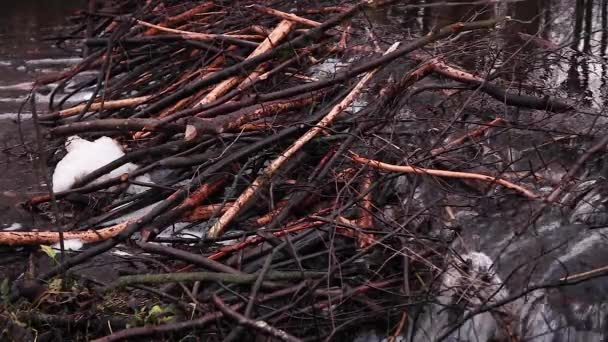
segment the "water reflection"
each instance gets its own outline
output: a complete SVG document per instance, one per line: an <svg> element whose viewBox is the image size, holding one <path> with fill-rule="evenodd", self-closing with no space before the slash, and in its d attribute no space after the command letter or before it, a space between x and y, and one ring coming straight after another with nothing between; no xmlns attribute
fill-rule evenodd
<svg viewBox="0 0 608 342"><path fill-rule="evenodd" d="M441 6L427 7L425 15L431 18L434 26L444 26L459 21L465 21L489 19L495 15L495 5L474 5L466 4L455 6L451 5ZM429 0L428 3L438 5L445 2L444 0ZM470 3L470 1L460 0L455 1L450 1L450 3L454 3L463 2Z"/></svg>
<svg viewBox="0 0 608 342"><path fill-rule="evenodd" d="M41 73L61 69L70 64L77 62L74 52L60 49L44 38L62 33L61 26L67 23L66 18L76 10L80 9L85 0L49 0L45 1L31 0L22 0L18 1L0 1L0 56L0 99L0 118L14 117L20 102L15 100L26 96L29 89L29 84Z"/></svg>
<svg viewBox="0 0 608 342"><path fill-rule="evenodd" d="M0 53L3 57L14 58L18 58L25 55L40 55L51 56L59 52L50 49L50 43L42 42L39 40L54 33L59 26L66 23L66 19L75 9L79 9L84 0L49 0L45 1L29 0L23 0L19 1L0 1L0 38L3 42L0 46Z"/></svg>
<svg viewBox="0 0 608 342"><path fill-rule="evenodd" d="M422 19L422 29L428 32L434 27L446 25L454 22L485 19L499 15L507 15L515 19L507 25L503 39L502 50L510 61L509 69L500 76L509 81L526 82L540 79L545 80L547 89L561 87L562 96L573 94L586 105L598 107L605 105L607 97L606 80L606 54L608 46L608 0L529 0L472 5L466 0L419 0L414 3L433 5L423 8L419 13ZM462 66L475 70L475 64L471 59L471 54L459 60ZM452 5L440 5L447 2ZM478 56L473 58L485 58Z"/></svg>

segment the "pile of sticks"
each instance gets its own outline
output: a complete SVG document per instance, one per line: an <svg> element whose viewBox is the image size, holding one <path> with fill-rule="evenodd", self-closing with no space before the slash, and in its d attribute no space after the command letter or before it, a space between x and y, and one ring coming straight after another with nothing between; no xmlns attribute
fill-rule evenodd
<svg viewBox="0 0 608 342"><path fill-rule="evenodd" d="M330 339L358 322L397 317L392 334L402 334L407 318L405 309L427 290L437 268L430 260L441 260L450 241L421 238L429 220L435 220L441 197L430 206L406 205L395 193L396 177L408 174L467 182L484 191L491 187L535 202L539 197L532 188L496 174L465 172L451 168L441 156L507 123L501 118L479 123L481 128L439 138L434 146L418 146L427 153L415 164L403 154L403 150L382 136L412 85L430 74L449 78L513 105L552 111L568 110L570 106L554 99L510 94L493 83L421 51L459 33L471 31L487 32L507 20L503 18L454 24L402 42L381 41L365 30L365 13L394 5L390 0L315 8L307 2L289 3L230 2L153 0L147 2L120 0L92 6L78 18L81 24L68 41L82 41L86 55L80 63L61 73L40 77L37 86L56 83L48 111L34 117L55 142L76 134L88 138L110 136L126 147L126 155L79 180L71 190L32 197L26 204L31 210L52 202L58 231L0 232L0 243L10 245L39 245L77 239L93 244L36 277L45 282L128 241L134 253L150 253L163 264L155 272L123 276L95 288L101 295L115 291L142 291L178 305L185 315L168 322L138 327L114 326L110 332L102 325L99 341L114 341L139 336L181 334L206 326L205 334L223 335L234 325L226 339L237 340L245 334L260 334L295 342L307 335ZM349 57L352 64L324 78L310 72L314 65ZM182 235L167 236L176 223L185 223L204 232L202 238L190 239ZM136 171L98 183L90 182L131 161L140 165ZM56 96L79 75L94 70L97 76L81 82L64 98ZM93 93L88 101L64 109L67 98L87 89ZM86 213L73 219L60 218L66 202ZM152 171L163 175L155 184L137 183L135 177ZM395 61L412 66L405 74L390 73L385 67ZM149 188L135 195L123 192L130 183ZM151 203L154 207L141 216L128 216ZM119 223L105 223L118 218Z"/></svg>

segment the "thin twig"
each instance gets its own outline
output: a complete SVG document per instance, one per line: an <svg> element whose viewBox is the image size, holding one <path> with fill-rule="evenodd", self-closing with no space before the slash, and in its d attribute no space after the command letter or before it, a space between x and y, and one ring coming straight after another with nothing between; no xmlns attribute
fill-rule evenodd
<svg viewBox="0 0 608 342"><path fill-rule="evenodd" d="M263 333L279 339L283 341L292 342L301 342L302 340L296 337L291 335L284 331L271 326L264 321L254 321L242 315L228 307L217 295L213 295L213 300L215 305L227 316L237 321L239 324L244 325L259 331Z"/></svg>
<svg viewBox="0 0 608 342"><path fill-rule="evenodd" d="M423 168L412 166L402 166L384 163L379 161L369 159L361 157L351 152L351 159L359 163L371 166L380 169L394 172L398 172L419 174L450 178L469 179L479 180L490 183L495 183L516 191L533 200L540 198L540 196L530 190L501 178L475 173L449 171Z"/></svg>

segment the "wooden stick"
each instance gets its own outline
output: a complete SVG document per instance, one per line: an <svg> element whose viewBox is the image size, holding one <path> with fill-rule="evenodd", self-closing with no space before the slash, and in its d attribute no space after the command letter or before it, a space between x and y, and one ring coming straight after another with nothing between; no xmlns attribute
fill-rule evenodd
<svg viewBox="0 0 608 342"><path fill-rule="evenodd" d="M373 181L373 177L371 172L366 172L365 176L364 174L360 186L360 193L365 194L362 200L359 219L358 217L355 224L365 229L373 229L373 219L372 215L373 207L373 200L372 193L369 189L371 188Z"/></svg>
<svg viewBox="0 0 608 342"><path fill-rule="evenodd" d="M212 260L216 260L221 258L231 253L242 249L250 245L257 244L265 240L260 236L253 236L248 238L244 241L236 243L232 245L225 246L215 253L208 256L208 259ZM325 223L321 221L315 221L309 222L297 223L293 225L287 227L279 231L271 233L276 237L281 237L289 234L308 229L312 229L317 227Z"/></svg>
<svg viewBox="0 0 608 342"><path fill-rule="evenodd" d="M271 116L276 116L282 113L304 107L326 94L326 92L316 92L295 98L291 98L284 100L279 100L255 105L238 110L229 114L217 116L211 119L194 117L188 121L187 131L191 134L185 140L190 140L198 136L211 133L216 134L222 133L228 131L238 130L242 125Z"/></svg>
<svg viewBox="0 0 608 342"><path fill-rule="evenodd" d="M396 342L399 336L401 336L404 327L408 316L406 311L402 311L401 317L393 333L387 340L387 342Z"/></svg>
<svg viewBox="0 0 608 342"><path fill-rule="evenodd" d="M608 270L608 266L604 266L602 267L596 268L589 271L578 273L564 277L558 279L562 282L580 281L581 279L585 279L595 277L599 274L605 274Z"/></svg>
<svg viewBox="0 0 608 342"><path fill-rule="evenodd" d="M491 176L475 173L459 172L422 168L411 166L402 166L384 163L382 162L361 157L351 151L351 159L359 163L368 165L379 169L396 172L410 173L430 175L449 178L470 179L478 180L490 183L496 183L508 188L516 191L531 199L538 199L540 196L522 186L515 184L503 179Z"/></svg>
<svg viewBox="0 0 608 342"><path fill-rule="evenodd" d="M129 98L123 99L106 101L102 102L96 102L91 104L88 111L93 111L101 109L116 109L126 107L134 107L141 104L145 102L153 96L143 96L139 97ZM86 105L82 104L69 108L60 111L55 114L60 118L64 118L79 114Z"/></svg>
<svg viewBox="0 0 608 342"><path fill-rule="evenodd" d="M338 216L336 219L336 233L348 237L355 239L359 248L364 249L369 247L376 243L376 239L371 235L363 232L359 229L355 229L355 227L358 227L356 220L350 220L342 216Z"/></svg>
<svg viewBox="0 0 608 342"><path fill-rule="evenodd" d="M444 146L433 149L431 152L432 155L437 155L447 151L454 147L463 143L468 139L480 136L488 130L500 124L504 124L505 120L499 117L493 120L485 125L481 127L469 132L463 136L459 138L453 140L449 142Z"/></svg>
<svg viewBox="0 0 608 342"><path fill-rule="evenodd" d="M287 36L291 32L295 25L292 21L282 20L265 40L261 42L257 48L246 58L251 59L255 57L271 50L276 44ZM211 102L223 95L236 86L242 79L240 76L233 76L226 79L220 83L199 102L200 106ZM255 79L264 73L264 67L259 66L245 79Z"/></svg>
<svg viewBox="0 0 608 342"><path fill-rule="evenodd" d="M213 2L205 2L192 8L173 17L167 19L159 26L163 27L172 26L181 22L187 21L191 19L198 14L203 13L208 11L216 6ZM145 32L141 35L146 36L153 35L159 32L160 30L156 28L150 28Z"/></svg>
<svg viewBox="0 0 608 342"><path fill-rule="evenodd" d="M294 14L284 12L274 9L255 4L251 7L260 12L278 17L282 19L291 21L312 27L316 27L321 25L321 23L313 20L308 19L298 16Z"/></svg>
<svg viewBox="0 0 608 342"><path fill-rule="evenodd" d="M547 96L543 98L527 95L522 95L510 92L503 88L487 81L480 77L450 65L439 59L435 58L429 63L435 73L463 83L472 84L476 86L480 86L480 90L484 92L507 105L551 111L552 112L564 112L573 109L573 106L555 98Z"/></svg>
<svg viewBox="0 0 608 342"><path fill-rule="evenodd" d="M213 182L205 183L180 203L177 207L172 210L180 217L182 222L193 222L191 220L198 220L211 217L215 211L221 209L219 204L214 204L203 206L199 205L210 196L222 188L229 177L222 177ZM25 232L0 232L0 245L30 245L56 243L60 240L59 232L50 232L29 231ZM88 243L104 241L116 236L126 229L131 220L110 227L97 230L92 229L84 231L67 232L63 232L64 240L76 239ZM141 235L145 235L145 228Z"/></svg>
<svg viewBox="0 0 608 342"><path fill-rule="evenodd" d="M158 116L159 118L163 118L172 114L185 107L188 103L193 102L191 98L187 97L179 101L173 105L163 110ZM199 71L199 77L203 77L213 72L212 69L219 68L226 62L225 56L221 55L215 58L205 69ZM202 97L209 89L203 89L193 96L196 99ZM235 46L233 45L226 49L227 51L234 50Z"/></svg>
<svg viewBox="0 0 608 342"><path fill-rule="evenodd" d="M302 342L303 340L289 334L283 330L273 327L264 321L251 319L230 308L214 293L212 297L214 303L218 308L225 315L235 320L238 324L251 329L257 330L264 334L286 342Z"/></svg>
<svg viewBox="0 0 608 342"><path fill-rule="evenodd" d="M263 187L282 166L286 161L298 151L308 142L330 125L336 118L342 112L351 104L364 88L367 83L374 75L379 68L375 68L363 77L349 94L328 113L316 126L312 128L296 141L267 167L261 176L257 177L255 181L241 194L232 207L228 209L216 223L209 229L209 237L217 237L221 235L226 226L237 216L243 207L245 207L261 187ZM395 43L384 53L387 54L395 50L399 44Z"/></svg>
<svg viewBox="0 0 608 342"><path fill-rule="evenodd" d="M186 213L182 215L181 220L187 222L194 222L203 220L211 218L216 212L222 213L229 209L233 204L232 202L228 202L223 205L221 204L213 204L194 207L191 211Z"/></svg>
<svg viewBox="0 0 608 342"><path fill-rule="evenodd" d="M47 231L43 232L31 231L26 232L0 232L0 245L27 245L50 244L60 241L59 232L53 232ZM130 222L124 222L110 227L97 230L91 230L71 232L63 232L64 240L80 240L86 243L96 242L109 239L124 231Z"/></svg>
<svg viewBox="0 0 608 342"><path fill-rule="evenodd" d="M146 22L141 20L137 20L137 23L144 26L156 29L162 31L174 33L182 35L185 39L200 40L212 40L224 37L230 38L243 39L259 39L263 37L256 35L232 35L214 34L210 34L194 32L175 29L164 27Z"/></svg>
<svg viewBox="0 0 608 342"><path fill-rule="evenodd" d="M59 233L50 231L25 231L23 232L0 232L0 245L26 245L49 244L55 243L59 241ZM100 242L111 238L122 232L130 222L125 222L106 228L96 230L92 229L83 231L63 232L64 240L80 240L86 243ZM232 206L232 202L229 202L224 205L218 204L213 204L197 206L193 207L189 212L184 213L178 221L185 222L193 222L208 219L218 212L222 213Z"/></svg>
<svg viewBox="0 0 608 342"><path fill-rule="evenodd" d="M303 11L303 13L311 14L328 13L341 13L349 11L352 7L353 6L327 6L322 8L314 9L308 9Z"/></svg>

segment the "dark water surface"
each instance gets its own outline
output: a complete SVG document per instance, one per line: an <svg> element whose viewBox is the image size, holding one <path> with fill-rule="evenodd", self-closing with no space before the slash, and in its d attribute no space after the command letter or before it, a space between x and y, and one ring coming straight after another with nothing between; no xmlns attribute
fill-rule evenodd
<svg viewBox="0 0 608 342"><path fill-rule="evenodd" d="M81 8L83 0L51 0L45 1L24 0L20 1L0 1L0 118L15 117L21 103L25 98L31 88L31 83L37 75L47 72L61 69L80 60L74 51L68 51L53 45L53 42L45 39L59 34L63 34L62 25L66 24L66 18L77 9ZM41 93L38 100L44 105L45 99Z"/></svg>
<svg viewBox="0 0 608 342"><path fill-rule="evenodd" d="M17 203L32 194L42 191L41 179L35 170L32 157L36 148L29 110L27 106L23 109L22 118L23 146L17 119L17 114L21 105L28 95L35 77L43 73L62 69L78 61L78 53L54 46L52 41L43 39L62 33L62 27L66 22L66 17L82 6L83 0L20 0L18 1L0 1L0 185L0 228L17 223L28 226L35 222L32 216L16 207ZM36 95L39 110L45 110L49 88Z"/></svg>

